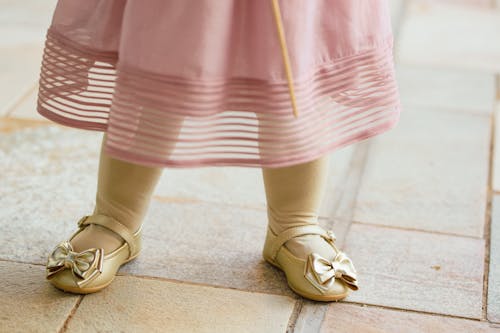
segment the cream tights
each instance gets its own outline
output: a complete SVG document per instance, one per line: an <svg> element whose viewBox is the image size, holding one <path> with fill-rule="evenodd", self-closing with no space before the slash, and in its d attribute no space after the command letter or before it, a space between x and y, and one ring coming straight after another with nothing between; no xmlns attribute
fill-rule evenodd
<svg viewBox="0 0 500 333"><path fill-rule="evenodd" d="M272 168L262 168L262 172L267 200L267 213L269 226L274 233L279 233L290 227L312 224L318 224L318 217L320 205L326 188L327 179L329 168L329 154L325 154L319 158L309 162L286 167ZM319 235L304 235L290 239L285 243L285 247L298 257L305 259L310 252L317 252L326 258L331 258L335 253L331 246Z"/></svg>
<svg viewBox="0 0 500 333"><path fill-rule="evenodd" d="M96 202L93 214L101 214L111 216L128 227L133 233L139 228L148 208L154 189L162 174L163 168L149 167L127 162L110 157L104 150L104 143L108 134L104 131L100 154ZM99 225L90 224L70 241L75 251L79 252L91 247L103 247L105 253L109 253L124 243L123 239L111 231Z"/></svg>
<svg viewBox="0 0 500 333"><path fill-rule="evenodd" d="M267 201L268 222L272 232L279 233L290 227L311 224L318 224L318 213L325 189L328 172L329 153L313 161L292 166L276 168L261 168L264 182ZM151 167L135 164L112 158L104 150L104 142L108 133L104 132L101 148L99 165L96 203L93 214L102 214L114 217L134 231L139 228L149 206L150 199L163 171L162 167ZM102 247L107 254L118 247L124 242L118 235L101 226L91 224L70 241L75 251L79 252L92 247ZM314 251L327 258L331 257L334 253L330 245L318 235L304 235L290 239L285 244L286 248L297 256L305 259L308 253Z"/></svg>

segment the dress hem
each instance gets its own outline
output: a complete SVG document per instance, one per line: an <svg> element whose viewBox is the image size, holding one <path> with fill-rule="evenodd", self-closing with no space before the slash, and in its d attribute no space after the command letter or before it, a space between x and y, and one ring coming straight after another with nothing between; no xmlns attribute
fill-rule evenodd
<svg viewBox="0 0 500 333"><path fill-rule="evenodd" d="M385 47L363 52L312 70L311 75L295 82L299 119L293 119L287 80L267 82L250 78L230 78L226 80L200 81L185 80L117 65L117 53L110 51L96 51L80 45L50 27L47 32L39 83L37 112L44 117L62 125L80 129L109 132L105 148L111 156L133 163L158 167L240 166L245 167L279 167L306 162L330 152L385 132L397 124L400 112L399 96L394 73L391 43L386 43ZM179 149L171 156L162 151L165 146L175 146ZM176 125L181 118L185 120L183 135L179 136ZM330 110L319 110L325 105L330 106ZM261 156L240 158L236 155Z"/></svg>
<svg viewBox="0 0 500 333"><path fill-rule="evenodd" d="M284 167L296 164L306 163L316 159L326 154L332 153L351 144L355 144L381 134L387 132L396 127L399 122L400 116L399 106L394 118L385 123L365 131L356 137L328 147L324 150L318 152L314 155L297 159L288 159L278 163L275 160L268 163L258 159L253 160L249 159L240 160L236 159L217 159L217 161L207 160L182 161L162 160L163 161L149 159L143 155L129 153L119 150L111 148L105 144L104 149L108 155L114 158L131 163L152 167L173 168L189 168L219 166L242 167L255 167L275 168ZM68 119L46 111L42 108L37 111L45 117L61 125L73 128L80 129L106 132L106 124L92 124L92 126L88 126L88 122L68 121Z"/></svg>

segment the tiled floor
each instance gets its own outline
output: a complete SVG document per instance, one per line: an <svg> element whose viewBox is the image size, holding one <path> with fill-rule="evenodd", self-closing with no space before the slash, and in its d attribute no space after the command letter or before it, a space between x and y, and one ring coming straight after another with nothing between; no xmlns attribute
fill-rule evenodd
<svg viewBox="0 0 500 333"><path fill-rule="evenodd" d="M310 301L297 296L288 288L284 274L266 263L260 256L267 224L265 193L259 168L222 167L166 170L157 188L144 225L144 254L121 268L114 282L102 292L83 296L60 292L44 280L46 254L53 248L55 239L63 239L75 229L75 217L89 213L94 203L101 133L62 127L38 115L35 109L38 71L44 33L56 1L0 1L0 211L0 332L392 332L500 332L500 135L496 134L500 124L500 1L487 0L390 0L395 32L397 71L403 106L400 125L386 134L342 149L333 154L326 195L320 211L320 224L334 228L340 245L349 254L359 271L360 289L340 302L326 303Z"/></svg>

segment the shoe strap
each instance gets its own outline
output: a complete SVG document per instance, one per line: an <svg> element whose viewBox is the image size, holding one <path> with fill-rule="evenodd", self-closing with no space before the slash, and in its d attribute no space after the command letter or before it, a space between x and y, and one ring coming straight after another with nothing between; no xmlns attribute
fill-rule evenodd
<svg viewBox="0 0 500 333"><path fill-rule="evenodd" d="M129 258L136 254L137 249L134 235L130 231L125 225L121 223L117 220L110 216L99 214L94 215L87 215L81 218L78 222L78 226L83 227L84 225L95 224L100 225L112 231L118 235L125 240L129 247Z"/></svg>
<svg viewBox="0 0 500 333"><path fill-rule="evenodd" d="M275 260L279 250L285 243L287 241L292 238L303 235L310 234L316 234L321 235L326 238L330 237L329 236L325 229L318 225L313 224L311 225L307 225L292 227L285 230L277 235L272 244L271 248L271 252L274 260Z"/></svg>

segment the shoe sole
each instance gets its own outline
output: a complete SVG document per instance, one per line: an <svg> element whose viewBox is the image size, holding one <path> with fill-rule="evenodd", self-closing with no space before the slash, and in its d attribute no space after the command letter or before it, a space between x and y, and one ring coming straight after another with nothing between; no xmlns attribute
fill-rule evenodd
<svg viewBox="0 0 500 333"><path fill-rule="evenodd" d="M60 286L54 283L52 283L56 288L65 292L69 292L79 294L86 294L98 292L108 286L115 279L116 275L110 280L106 284L90 288L75 288L67 286ZM120 265L119 269L124 265L129 262L133 260L138 256L140 252L137 253L137 254L132 257L129 258L122 263Z"/></svg>
<svg viewBox="0 0 500 333"><path fill-rule="evenodd" d="M336 301L343 299L347 297L349 293L349 291L343 294L336 295L332 296L327 296L310 294L299 290L296 288L291 284L290 283L288 279L287 278L287 283L288 285L294 292L303 297L317 301L327 302ZM286 273L281 267L278 263L269 258L265 256L263 256L266 261L273 266L277 268L281 271L286 274Z"/></svg>

